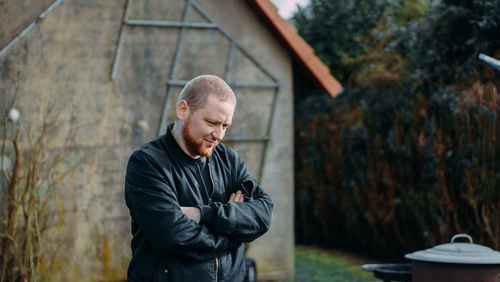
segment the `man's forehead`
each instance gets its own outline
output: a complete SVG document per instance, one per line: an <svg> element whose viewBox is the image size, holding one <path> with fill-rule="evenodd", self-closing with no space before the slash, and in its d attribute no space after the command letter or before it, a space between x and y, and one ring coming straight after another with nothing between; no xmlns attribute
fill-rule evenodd
<svg viewBox="0 0 500 282"><path fill-rule="evenodd" d="M226 106L230 105L233 107L235 107L235 100L231 99L222 99L218 97L215 95L209 95L204 106L223 106L228 107Z"/></svg>
<svg viewBox="0 0 500 282"><path fill-rule="evenodd" d="M235 105L234 101L230 100L225 101L218 99L215 97L207 101L207 103L203 107L198 110L204 115L212 118L216 118L222 121L222 120L231 119L235 109Z"/></svg>
<svg viewBox="0 0 500 282"><path fill-rule="evenodd" d="M206 100L208 101L209 100L216 103L225 102L235 103L236 101L235 95L232 93L227 93L223 95L215 93L209 93Z"/></svg>

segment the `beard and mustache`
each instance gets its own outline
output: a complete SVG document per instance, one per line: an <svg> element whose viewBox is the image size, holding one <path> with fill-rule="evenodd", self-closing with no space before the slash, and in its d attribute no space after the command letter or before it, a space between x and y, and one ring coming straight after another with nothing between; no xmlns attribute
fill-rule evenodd
<svg viewBox="0 0 500 282"><path fill-rule="evenodd" d="M202 137L199 141L191 134L190 130L189 125L191 121L189 115L184 124L182 129L182 133L186 147L192 155L196 155L204 157L207 157L211 155L220 141L221 140L212 140L212 137L208 138ZM215 143L210 147L206 149L203 145L204 139L208 139Z"/></svg>

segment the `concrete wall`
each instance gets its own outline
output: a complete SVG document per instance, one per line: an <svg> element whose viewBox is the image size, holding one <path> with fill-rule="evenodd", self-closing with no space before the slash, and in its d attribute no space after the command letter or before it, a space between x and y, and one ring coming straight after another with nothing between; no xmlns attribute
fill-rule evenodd
<svg viewBox="0 0 500 282"><path fill-rule="evenodd" d="M62 112L63 129L76 128L76 144L72 160L80 162L68 181L75 206L72 227L73 240L68 248L69 257L60 267L65 279L100 280L124 278L130 257L130 219L123 198L124 173L129 154L136 147L156 137L165 96L170 70L180 32L178 28L129 27L125 36L116 77L113 81L109 79L126 2L122 0L66 0L58 7L7 54L0 58L0 91L12 91L11 77L19 72L18 106L27 120L34 103L55 98L66 110ZM275 279L293 279L293 167L292 80L291 57L246 2L239 0L198 0L198 4L282 83L279 93L262 180L262 184L271 195L276 205L271 230L250 245L247 255L256 259L260 278ZM174 79L186 80L203 73L212 73L223 77L230 41L215 30L190 30L186 32ZM272 89L234 88L239 102L230 132L226 136L264 136L271 114ZM184 1L155 0L134 0L128 18L177 21L182 19ZM236 51L230 81L270 82L272 81L241 52ZM262 142L232 142L232 146L242 154L251 173L256 177L260 168L261 154L264 147ZM206 20L192 9L188 18L196 23ZM181 87L176 87L172 101L176 100ZM56 141L52 146L62 145Z"/></svg>
<svg viewBox="0 0 500 282"><path fill-rule="evenodd" d="M2 49L25 28L35 20L42 12L46 10L53 1L54 0L26 0L22 1L16 0L0 0L0 50Z"/></svg>

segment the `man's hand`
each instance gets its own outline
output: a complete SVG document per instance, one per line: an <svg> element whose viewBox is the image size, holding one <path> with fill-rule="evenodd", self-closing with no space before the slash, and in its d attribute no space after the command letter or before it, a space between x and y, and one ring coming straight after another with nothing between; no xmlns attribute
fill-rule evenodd
<svg viewBox="0 0 500 282"><path fill-rule="evenodd" d="M181 206L181 211L189 218L193 220L197 223L199 223L201 218L201 213L199 208L197 207L187 207Z"/></svg>
<svg viewBox="0 0 500 282"><path fill-rule="evenodd" d="M236 193L233 193L231 194L229 199L228 202L229 203L233 201L238 202L243 202L244 200L244 198L242 193L239 189Z"/></svg>
<svg viewBox="0 0 500 282"><path fill-rule="evenodd" d="M181 206L181 211L189 218L193 220L197 223L199 223L201 219L201 213L199 208L197 207L193 207ZM242 193L239 189L236 193L232 193L229 198L228 203L233 202L243 202L244 198Z"/></svg>

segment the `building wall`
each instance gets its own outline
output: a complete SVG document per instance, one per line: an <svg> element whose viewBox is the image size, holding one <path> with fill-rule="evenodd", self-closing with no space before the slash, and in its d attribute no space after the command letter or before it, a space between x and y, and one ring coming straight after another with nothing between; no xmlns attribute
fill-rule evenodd
<svg viewBox="0 0 500 282"><path fill-rule="evenodd" d="M0 51L25 28L35 20L42 12L46 10L53 1L54 0L26 0L22 1L16 0L0 0Z"/></svg>
<svg viewBox="0 0 500 282"><path fill-rule="evenodd" d="M67 247L68 259L58 266L66 279L99 280L124 278L130 257L130 220L123 196L124 174L128 158L133 149L156 137L176 47L180 34L180 28L127 27L115 80L109 79L126 4L125 0L66 0L0 59L0 90L12 92L12 76L18 80L18 105L26 123L34 106L52 100L65 109L60 115L62 132L76 127L74 152L68 162L78 162L65 187L69 201L65 205L74 206L72 220L68 221L73 239ZM261 181L276 204L271 231L249 245L248 256L257 259L259 278L274 279L293 279L293 165L292 80L291 57L245 0L198 0L199 5L281 82L275 114L271 115L273 89L234 88L239 101L231 129L225 137L265 135L267 123L273 116L270 140ZM203 73L212 73L223 77L230 41L216 30L187 29L173 79L186 80ZM133 0L128 18L179 21L182 17L185 1L153 0ZM229 81L258 82L271 82L270 78L240 51L236 50ZM264 146L262 142L233 142L229 144L242 154L251 173L257 178ZM207 21L192 8L188 18L194 22ZM51 143L53 147L63 146L62 136ZM171 102L175 101L181 88L175 86ZM168 120L173 120L171 103Z"/></svg>

